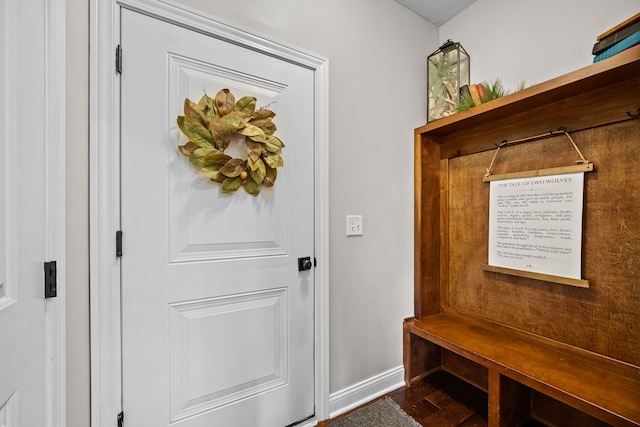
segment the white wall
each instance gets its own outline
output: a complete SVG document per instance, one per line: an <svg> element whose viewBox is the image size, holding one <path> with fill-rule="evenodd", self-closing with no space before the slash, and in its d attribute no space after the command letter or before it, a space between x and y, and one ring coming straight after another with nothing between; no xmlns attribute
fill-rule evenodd
<svg viewBox="0 0 640 427"><path fill-rule="evenodd" d="M66 251L67 268L66 272L67 370L66 382L67 390L67 427L88 427L90 414L90 376L89 317L89 286L88 189L89 185L88 164L88 85L89 73L88 60L89 38L88 27L89 3L85 0L66 0L67 43L66 116L66 135L67 139L66 152L66 224L67 230Z"/></svg>
<svg viewBox="0 0 640 427"><path fill-rule="evenodd" d="M329 59L330 81L330 324L330 390L334 392L402 365L402 319L413 313L413 129L426 121L426 56L438 46L437 28L392 0L237 0L224 2L205 0L181 0L184 4L226 23ZM68 254L68 427L88 426L89 378L87 213L88 199L87 147L88 47L87 0L67 0L68 29L68 92L67 97L68 137L67 170ZM346 239L345 214L363 214L365 236Z"/></svg>
<svg viewBox="0 0 640 427"><path fill-rule="evenodd" d="M288 0L239 0L212 4L209 0L180 0L183 4L207 12L225 22L329 58L330 189L330 391L335 392L402 365L402 319L413 314L413 129L426 122L426 56L438 46L437 28L392 0L334 0L312 1ZM364 218L364 236L349 238L345 236L347 214L362 214Z"/></svg>
<svg viewBox="0 0 640 427"><path fill-rule="evenodd" d="M440 42L452 39L461 43L471 57L471 82L475 83L500 77L507 89L515 90L520 82L525 81L527 86L545 81L591 64L593 60L591 52L597 36L640 11L639 0L488 0L478 0L461 13L440 27Z"/></svg>
<svg viewBox="0 0 640 427"><path fill-rule="evenodd" d="M335 393L402 364L401 321L413 312L413 129L425 123L426 57L447 37L461 42L472 56L472 82L500 76L508 87L514 88L519 81L540 82L591 63L590 51L597 35L638 11L638 0L540 0L532 3L521 0L477 0L470 8L438 29L392 0L236 0L232 1L180 0L184 4L215 16L223 21L330 59L330 294L331 393ZM67 198L67 282L68 427L89 426L88 245L88 124L88 1L67 0L68 39L67 48ZM345 238L345 214L364 214L364 237Z"/></svg>

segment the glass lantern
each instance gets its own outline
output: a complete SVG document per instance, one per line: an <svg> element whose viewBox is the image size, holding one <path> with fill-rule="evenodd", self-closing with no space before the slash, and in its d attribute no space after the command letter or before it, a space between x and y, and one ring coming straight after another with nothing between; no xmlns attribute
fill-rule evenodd
<svg viewBox="0 0 640 427"><path fill-rule="evenodd" d="M460 94L460 88L465 85L469 85L470 81L470 57L460 43L448 40L428 57L428 122L452 115L456 112L456 107Z"/></svg>

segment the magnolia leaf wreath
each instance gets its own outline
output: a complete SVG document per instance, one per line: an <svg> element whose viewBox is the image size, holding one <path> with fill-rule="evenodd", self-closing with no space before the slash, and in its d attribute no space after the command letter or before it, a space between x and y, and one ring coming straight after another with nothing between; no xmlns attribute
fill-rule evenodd
<svg viewBox="0 0 640 427"><path fill-rule="evenodd" d="M189 158L190 162L200 168L199 173L207 177L212 181L221 183L222 192L233 193L243 186L246 192L254 196L258 195L262 186L272 187L277 179L277 168L285 165L279 151L286 145L275 136L276 126L273 122L274 112L265 108L256 109L256 98L248 96L240 98L237 102L229 89L221 89L213 99L205 93L197 104L186 98L184 104L184 116L177 116L177 123L180 129L189 140L186 144L178 147L180 152ZM242 135L247 155L247 159L233 158L224 152L231 142L233 134Z"/></svg>

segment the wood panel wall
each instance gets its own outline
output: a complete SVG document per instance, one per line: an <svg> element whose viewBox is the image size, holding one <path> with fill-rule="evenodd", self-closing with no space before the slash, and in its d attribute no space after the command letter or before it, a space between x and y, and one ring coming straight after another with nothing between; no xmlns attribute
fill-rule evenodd
<svg viewBox="0 0 640 427"><path fill-rule="evenodd" d="M415 189L415 317L421 319L445 311L458 311L610 357L640 367L640 170L640 119L631 117L640 113L640 47L623 52L613 58L444 119L433 122L415 130ZM481 265L487 263L489 184L482 179L499 143L552 131L565 126L586 158L594 163L596 171L585 174L583 238L583 278L590 281L588 289L483 271ZM579 157L566 137L559 136L502 148L491 173L496 174L572 165Z"/></svg>
<svg viewBox="0 0 640 427"><path fill-rule="evenodd" d="M590 280L590 288L581 288L483 271L480 266L487 263L488 249L489 184L481 180L494 154L494 150L450 159L448 167L448 302L449 308L569 344L640 366L640 240L640 176L634 163L640 158L640 121L630 120L610 126L594 128L575 133L572 137L586 158L594 163L596 171L585 174L583 249L583 278ZM578 157L567 137L557 137L501 148L492 171L497 174L572 165Z"/></svg>

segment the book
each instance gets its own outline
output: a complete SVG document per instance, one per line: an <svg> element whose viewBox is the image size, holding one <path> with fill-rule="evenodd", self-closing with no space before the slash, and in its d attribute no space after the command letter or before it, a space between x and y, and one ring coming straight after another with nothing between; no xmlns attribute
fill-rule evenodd
<svg viewBox="0 0 640 427"><path fill-rule="evenodd" d="M482 83L477 83L476 86L480 100L481 100L481 102L485 100L486 94L485 96L485 91L484 87Z"/></svg>
<svg viewBox="0 0 640 427"><path fill-rule="evenodd" d="M599 35L596 39L598 41L602 40L610 35L619 31L624 28L628 27L636 22L640 21L640 13L638 13L603 33Z"/></svg>
<svg viewBox="0 0 640 427"><path fill-rule="evenodd" d="M594 57L594 63L613 56L619 53L640 43L640 31L638 31L633 34L603 51Z"/></svg>
<svg viewBox="0 0 640 427"><path fill-rule="evenodd" d="M621 41L635 33L635 32L640 31L640 20L619 30L615 32L595 43L592 50L592 54L596 55L600 53L615 44Z"/></svg>

